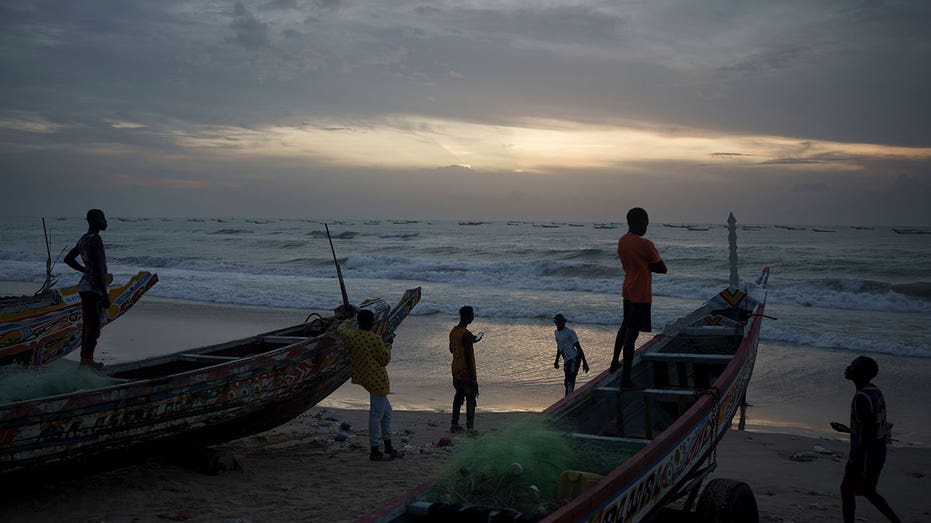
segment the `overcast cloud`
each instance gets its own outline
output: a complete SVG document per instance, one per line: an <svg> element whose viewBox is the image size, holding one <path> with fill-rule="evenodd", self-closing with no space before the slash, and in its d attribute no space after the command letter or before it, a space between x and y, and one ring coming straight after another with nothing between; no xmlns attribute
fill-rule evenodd
<svg viewBox="0 0 931 523"><path fill-rule="evenodd" d="M621 220L628 207L643 204L658 221L721 221L731 209L746 223L931 224L931 36L931 4L926 1L593 1L555 2L279 0L201 2L161 0L66 1L6 0L0 4L0 169L7 215L79 215L92 206L117 216L280 216L284 217Z"/></svg>

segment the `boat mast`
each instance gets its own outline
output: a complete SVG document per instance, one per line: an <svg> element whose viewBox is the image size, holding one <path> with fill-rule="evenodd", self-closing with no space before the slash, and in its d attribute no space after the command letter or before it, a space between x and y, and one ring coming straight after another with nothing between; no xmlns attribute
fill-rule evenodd
<svg viewBox="0 0 931 523"><path fill-rule="evenodd" d="M737 265L737 246L736 242L737 238L736 231L736 219L731 211L727 220L729 233L728 232L729 250L730 276L729 281L729 288L732 290L739 290L739 279Z"/></svg>
<svg viewBox="0 0 931 523"><path fill-rule="evenodd" d="M325 223L325 228L336 268L339 283L345 310L349 310L350 307L348 297L340 266L335 255L335 251L327 224Z"/></svg>

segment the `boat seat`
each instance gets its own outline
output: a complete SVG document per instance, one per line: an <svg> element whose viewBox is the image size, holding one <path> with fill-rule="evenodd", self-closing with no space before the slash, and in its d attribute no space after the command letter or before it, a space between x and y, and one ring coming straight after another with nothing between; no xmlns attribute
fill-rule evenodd
<svg viewBox="0 0 931 523"><path fill-rule="evenodd" d="M216 362L236 360L241 358L230 356L221 356L198 354L182 353L177 355L179 358L192 361L209 361Z"/></svg>
<svg viewBox="0 0 931 523"><path fill-rule="evenodd" d="M660 402L674 403L677 409L676 414L676 419L684 413L701 393L695 389L681 389L677 388L669 389L648 388L643 390L644 398L644 409L645 433L648 438L653 438L653 408L655 403Z"/></svg>
<svg viewBox="0 0 931 523"><path fill-rule="evenodd" d="M728 364L733 357L731 354L711 354L689 353L674 353L652 352L648 352L641 355L644 360L694 363L717 364Z"/></svg>
<svg viewBox="0 0 931 523"><path fill-rule="evenodd" d="M569 438L597 442L602 442L610 444L617 444L625 446L635 447L639 449L649 444L651 439L632 437L608 436L588 434L586 433L568 433Z"/></svg>
<svg viewBox="0 0 931 523"><path fill-rule="evenodd" d="M292 336L264 336L261 338L264 343L274 344L289 345L305 341L310 339L306 337Z"/></svg>

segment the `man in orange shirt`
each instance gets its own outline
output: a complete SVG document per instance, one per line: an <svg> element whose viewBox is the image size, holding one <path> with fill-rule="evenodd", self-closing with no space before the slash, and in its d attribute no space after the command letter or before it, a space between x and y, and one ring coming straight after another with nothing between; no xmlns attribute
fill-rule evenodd
<svg viewBox="0 0 931 523"><path fill-rule="evenodd" d="M637 207L627 212L628 232L619 239L617 250L625 274L622 287L623 309L622 323L616 337L610 371L614 373L620 366L619 357L623 348L623 361L621 387L632 388L630 376L635 343L639 332L651 332L652 273L667 274L667 267L652 242L644 238L649 222L648 215L644 209Z"/></svg>

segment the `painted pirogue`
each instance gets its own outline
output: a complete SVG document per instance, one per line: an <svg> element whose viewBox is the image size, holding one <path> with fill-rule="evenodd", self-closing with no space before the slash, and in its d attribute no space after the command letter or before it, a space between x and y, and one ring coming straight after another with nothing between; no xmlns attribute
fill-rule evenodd
<svg viewBox="0 0 931 523"><path fill-rule="evenodd" d="M349 356L334 328L336 320L313 314L303 323L234 341L164 355L133 362L105 367L101 373L113 383L99 388L0 404L0 479L50 468L97 462L172 448L199 447L255 434L287 422L333 392L350 377ZM381 299L364 301L359 307L374 311L378 335L393 332L420 299L420 288L407 290L394 308Z"/></svg>
<svg viewBox="0 0 931 523"><path fill-rule="evenodd" d="M79 347L81 342L82 314L80 297L76 286L60 288L46 288L35 296L0 297L0 365L17 364L27 366L46 364L67 354ZM107 310L105 326L125 313L158 281L157 274L142 271L131 277L126 283L108 288L111 306Z"/></svg>

